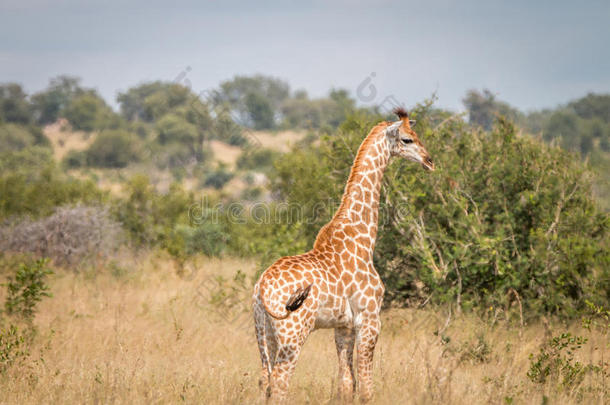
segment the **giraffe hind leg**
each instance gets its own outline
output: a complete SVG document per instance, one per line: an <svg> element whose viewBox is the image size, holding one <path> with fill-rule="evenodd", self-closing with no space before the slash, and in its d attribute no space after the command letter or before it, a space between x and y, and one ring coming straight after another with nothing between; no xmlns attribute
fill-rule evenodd
<svg viewBox="0 0 610 405"><path fill-rule="evenodd" d="M272 372L275 356L275 343L273 339L273 333L270 327L269 321L262 305L257 303L254 307L254 313L255 329L262 365L262 374L259 381L259 385L264 402L269 398L271 393L270 384L271 372Z"/></svg>

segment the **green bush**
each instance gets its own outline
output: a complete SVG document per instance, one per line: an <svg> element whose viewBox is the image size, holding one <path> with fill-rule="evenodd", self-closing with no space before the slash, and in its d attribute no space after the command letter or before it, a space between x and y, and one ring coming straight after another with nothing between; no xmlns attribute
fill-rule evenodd
<svg viewBox="0 0 610 405"><path fill-rule="evenodd" d="M81 203L86 204L98 204L104 201L106 195L100 191L93 182L80 180L69 177L62 173L55 164L49 150L45 148L35 147L16 152L0 152L0 218L4 219L12 216L27 215L37 218L49 215L60 205Z"/></svg>
<svg viewBox="0 0 610 405"><path fill-rule="evenodd" d="M265 148L259 148L257 149L245 151L238 159L236 164L239 169L262 170L272 169L274 160L281 154L279 152Z"/></svg>
<svg viewBox="0 0 610 405"><path fill-rule="evenodd" d="M86 155L86 161L89 166L112 168L121 168L139 160L139 138L135 135L122 130L111 130L100 133L92 144L87 150Z"/></svg>
<svg viewBox="0 0 610 405"><path fill-rule="evenodd" d="M68 169L72 169L81 168L87 166L87 152L85 151L70 150L63 159L62 162L63 166Z"/></svg>
<svg viewBox="0 0 610 405"><path fill-rule="evenodd" d="M571 390L580 385L588 374L596 374L601 375L603 379L607 371L607 364L602 362L598 364L584 364L575 360L575 356L580 349L587 344L588 339L581 336L574 336L568 332L552 338L544 344L536 355L530 354L530 366L526 376L533 382L539 384L544 384L549 381L563 389Z"/></svg>
<svg viewBox="0 0 610 405"><path fill-rule="evenodd" d="M491 132L477 132L456 118L438 125L440 120L428 106L420 106L411 113L418 123L416 129L437 164L437 172L425 173L419 166L399 159L386 169L382 191L382 211L374 262L387 287L386 302L402 305L419 303L429 299L433 302L458 302L464 309L509 305L511 288L517 292L530 314L551 313L571 315L584 307L584 295L605 306L610 300L610 288L608 239L609 217L598 209L591 195L590 173L573 156L557 148L548 147L528 137L519 136L512 125L501 119ZM305 214L302 226L305 240L310 247L320 227L330 219L337 206L330 204L314 209L318 202L339 201L356 149L375 122L365 117L355 117L343 123L337 135L324 138L321 145L297 150L279 159L272 180L273 191L288 202L298 204Z"/></svg>
<svg viewBox="0 0 610 405"><path fill-rule="evenodd" d="M208 256L219 256L226 248L229 237L221 224L210 222L205 222L196 226L186 225L179 226L176 231L181 234L184 241L184 250L187 255L202 253Z"/></svg>
<svg viewBox="0 0 610 405"><path fill-rule="evenodd" d="M171 184L169 192L162 194L156 191L146 176L138 175L129 180L125 185L125 198L115 201L114 208L114 214L121 224L135 246L152 246L161 244L172 233L176 224L189 224L189 209L194 202L192 194L186 193L179 185Z"/></svg>
<svg viewBox="0 0 610 405"><path fill-rule="evenodd" d="M223 167L220 167L212 171L207 174L204 183L204 187L211 187L216 189L220 189L234 177L234 174L229 171Z"/></svg>
<svg viewBox="0 0 610 405"><path fill-rule="evenodd" d="M0 150L5 151L18 151L37 144L36 136L29 131L27 127L16 124L9 123L7 124L0 124Z"/></svg>
<svg viewBox="0 0 610 405"><path fill-rule="evenodd" d="M196 144L198 137L198 131L196 126L190 123L181 116L174 114L167 114L157 122L156 126L159 134L159 142L162 144L167 144L173 142L189 145L193 151L196 149Z"/></svg>
<svg viewBox="0 0 610 405"><path fill-rule="evenodd" d="M37 304L45 297L50 297L49 287L46 280L49 275L54 273L47 267L48 259L40 259L30 264L21 264L16 271L14 276L9 278L8 282L5 285L7 289L7 296L5 300L5 310L8 315L17 317L28 322L32 321L36 311Z"/></svg>
<svg viewBox="0 0 610 405"><path fill-rule="evenodd" d="M27 345L26 335L16 326L11 324L7 327L0 327L0 374L4 373L12 366L23 361L28 358L30 354Z"/></svg>
<svg viewBox="0 0 610 405"><path fill-rule="evenodd" d="M220 114L215 121L212 131L213 137L231 145L238 146L245 146L248 142L247 138L243 134L243 129L232 120L228 114Z"/></svg>

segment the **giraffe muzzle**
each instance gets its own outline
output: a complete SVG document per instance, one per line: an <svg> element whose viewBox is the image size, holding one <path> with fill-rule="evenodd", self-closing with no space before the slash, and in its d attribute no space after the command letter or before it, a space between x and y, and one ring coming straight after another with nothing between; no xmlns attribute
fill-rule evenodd
<svg viewBox="0 0 610 405"><path fill-rule="evenodd" d="M428 171L433 171L435 170L435 166L433 160L432 161L431 157L428 156L426 157L425 157L422 163L423 168Z"/></svg>

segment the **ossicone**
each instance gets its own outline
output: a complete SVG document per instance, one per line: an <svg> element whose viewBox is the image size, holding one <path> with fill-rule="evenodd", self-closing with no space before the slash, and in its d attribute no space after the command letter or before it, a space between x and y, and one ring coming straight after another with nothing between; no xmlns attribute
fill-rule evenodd
<svg viewBox="0 0 610 405"><path fill-rule="evenodd" d="M397 115L400 120L408 118L408 114L406 110L402 107L396 107L393 111L393 113Z"/></svg>

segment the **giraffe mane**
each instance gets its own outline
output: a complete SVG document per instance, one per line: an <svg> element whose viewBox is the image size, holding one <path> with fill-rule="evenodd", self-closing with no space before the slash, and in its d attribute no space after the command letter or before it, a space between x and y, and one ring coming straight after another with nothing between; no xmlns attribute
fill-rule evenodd
<svg viewBox="0 0 610 405"><path fill-rule="evenodd" d="M383 121L374 126L359 147L357 154L352 165L345 189L342 197L340 206L334 215L331 221L325 225L323 227L319 232L314 243L314 249L329 241L336 221L344 217L347 209L346 201L349 197L348 189L355 180L355 176L363 168L365 157L370 145L374 142L376 136L379 132L388 127L392 123L385 121Z"/></svg>
<svg viewBox="0 0 610 405"><path fill-rule="evenodd" d="M408 117L408 112L402 107L398 107L393 110L393 113L397 115L399 119L409 118Z"/></svg>

